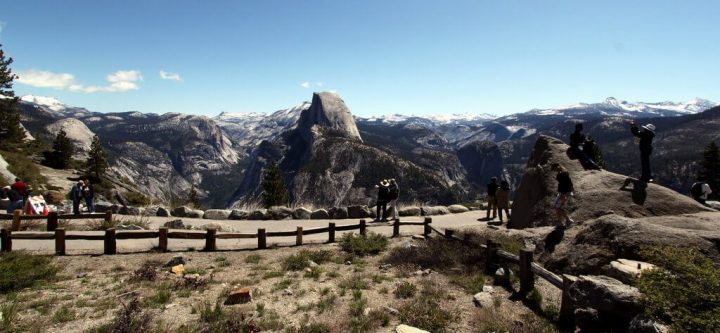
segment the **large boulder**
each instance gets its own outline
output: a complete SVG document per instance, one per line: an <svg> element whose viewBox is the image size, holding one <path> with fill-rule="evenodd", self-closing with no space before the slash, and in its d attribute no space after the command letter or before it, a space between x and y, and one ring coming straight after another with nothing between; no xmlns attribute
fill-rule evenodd
<svg viewBox="0 0 720 333"><path fill-rule="evenodd" d="M170 215L170 213L167 208L160 206L161 207L157 207L157 209L156 216L161 217L169 217Z"/></svg>
<svg viewBox="0 0 720 333"><path fill-rule="evenodd" d="M441 215L446 215L450 213L450 212L447 207L441 206L425 206L421 207L421 209L423 217L424 216Z"/></svg>
<svg viewBox="0 0 720 333"><path fill-rule="evenodd" d="M270 214L271 219L276 220L292 219L293 217L293 209L287 207L277 206L273 206L268 210L269 216Z"/></svg>
<svg viewBox="0 0 720 333"><path fill-rule="evenodd" d="M447 207L447 208L450 212L451 213L455 214L460 213L468 212L470 209L465 206L457 204L455 204Z"/></svg>
<svg viewBox="0 0 720 333"><path fill-rule="evenodd" d="M265 209L259 209L257 210L253 210L249 215L247 219L250 220L264 220L269 219L269 215L267 210Z"/></svg>
<svg viewBox="0 0 720 333"><path fill-rule="evenodd" d="M181 207L176 207L172 212L172 216L177 217L186 217L193 209L187 206L179 206Z"/></svg>
<svg viewBox="0 0 720 333"><path fill-rule="evenodd" d="M365 218L371 217L372 214L370 210L367 206L363 205L355 205L351 206L348 206L347 209L348 214L348 218L356 219Z"/></svg>
<svg viewBox="0 0 720 333"><path fill-rule="evenodd" d="M62 204L65 200L65 195L62 193L58 191L53 190L49 190L45 192L44 191L43 196L47 204L52 205L57 205Z"/></svg>
<svg viewBox="0 0 720 333"><path fill-rule="evenodd" d="M567 292L574 307L579 309L583 309L587 308L596 310L600 321L618 323L625 323L624 328L637 315L642 312L642 306L640 300L642 295L637 288L627 285L615 279L604 276L579 276L570 286Z"/></svg>
<svg viewBox="0 0 720 333"><path fill-rule="evenodd" d="M304 220L311 219L311 215L312 213L309 209L302 207L297 207L293 212L293 218L295 219Z"/></svg>
<svg viewBox="0 0 720 333"><path fill-rule="evenodd" d="M145 208L142 214L144 216L157 216L157 214L159 207L157 206L152 206Z"/></svg>
<svg viewBox="0 0 720 333"><path fill-rule="evenodd" d="M247 211L238 209L233 209L229 217L230 220L247 220L249 216L249 214Z"/></svg>
<svg viewBox="0 0 720 333"><path fill-rule="evenodd" d="M398 212L400 217L401 216L419 216L423 213L422 212L421 208L416 206L405 206L407 207L400 208Z"/></svg>
<svg viewBox="0 0 720 333"><path fill-rule="evenodd" d="M332 207L328 212L328 213L332 219L344 219L348 218L348 212L346 207Z"/></svg>
<svg viewBox="0 0 720 333"><path fill-rule="evenodd" d="M217 209L208 209L210 210L206 210L203 216L204 219L221 220L227 220L230 216L232 212L231 210Z"/></svg>
<svg viewBox="0 0 720 333"><path fill-rule="evenodd" d="M143 215L144 209L145 208L140 207L128 206L124 206L122 207L121 207L118 213L122 215L127 215L136 216Z"/></svg>
<svg viewBox="0 0 720 333"><path fill-rule="evenodd" d="M95 204L95 211L99 213L103 213L107 211L111 211L113 213L118 213L119 211L120 206L119 205L115 205L109 202L105 201L97 201L93 204Z"/></svg>
<svg viewBox="0 0 720 333"><path fill-rule="evenodd" d="M720 213L708 212L676 216L663 216L632 219L616 215L607 215L570 229L560 236L561 241L554 247L554 251L546 257L546 267L552 270L572 274L599 274L603 272L603 267L611 264L613 260L620 258L639 260L646 260L640 250L646 246L691 247L699 250L717 262L720 262L720 250L716 244L720 244L720 226L717 222L720 217ZM549 235L545 240L545 249L548 249Z"/></svg>
<svg viewBox="0 0 720 333"><path fill-rule="evenodd" d="M317 209L311 213L311 219L330 219L330 216L327 210L323 209Z"/></svg>
<svg viewBox="0 0 720 333"><path fill-rule="evenodd" d="M655 184L647 184L637 181L631 182L629 186L622 188L629 177L604 170L585 170L579 161L568 156L569 146L559 139L541 135L537 140L527 163L526 169L516 193L512 207L513 215L507 227L512 228L522 228L553 225L559 225L553 206L557 192L556 173L549 167L554 163L558 163L568 170L574 186L574 195L568 206L571 218L577 222L581 222L611 213L627 217L636 217L674 215L711 211L712 209L705 207L688 197L665 187Z"/></svg>
<svg viewBox="0 0 720 333"><path fill-rule="evenodd" d="M186 217L191 218L203 218L204 214L204 211L202 210L198 210L194 209L192 210L186 214Z"/></svg>

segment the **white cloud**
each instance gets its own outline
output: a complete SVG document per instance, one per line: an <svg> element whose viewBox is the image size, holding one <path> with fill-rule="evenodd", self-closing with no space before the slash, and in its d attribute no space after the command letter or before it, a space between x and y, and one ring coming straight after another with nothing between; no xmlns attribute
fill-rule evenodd
<svg viewBox="0 0 720 333"><path fill-rule="evenodd" d="M309 83L311 82L306 82L308 81L301 83L300 86L307 89L308 88L309 88L311 84Z"/></svg>
<svg viewBox="0 0 720 333"><path fill-rule="evenodd" d="M312 83L308 81L306 81L302 83L301 82L300 86L307 89L313 87L317 87L319 88L323 86L325 84L322 82L316 82Z"/></svg>
<svg viewBox="0 0 720 333"><path fill-rule="evenodd" d="M165 80L171 80L178 81L182 81L182 79L179 74L180 73L171 73L161 70L159 73L161 78Z"/></svg>
<svg viewBox="0 0 720 333"><path fill-rule="evenodd" d="M64 89L74 83L74 76L66 73L55 73L47 71L33 70L28 70L26 71L18 71L17 73L18 77L17 82L36 87L47 88Z"/></svg>
<svg viewBox="0 0 720 333"><path fill-rule="evenodd" d="M44 88L67 89L74 92L90 93L103 92L122 92L139 89L137 82L143 80L141 72L133 70L122 70L108 75L106 78L109 84L105 86L86 86L76 82L72 74L62 73L55 73L47 71L32 70L18 72L19 77L17 82L31 86Z"/></svg>

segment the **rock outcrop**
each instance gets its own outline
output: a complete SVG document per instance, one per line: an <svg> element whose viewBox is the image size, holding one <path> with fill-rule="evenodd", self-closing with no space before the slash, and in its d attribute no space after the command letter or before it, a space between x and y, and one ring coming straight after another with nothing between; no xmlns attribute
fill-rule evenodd
<svg viewBox="0 0 720 333"><path fill-rule="evenodd" d="M686 196L657 184L637 182L621 189L628 177L603 170L585 170L578 160L570 158L567 153L569 146L558 139L541 135L537 140L526 167L526 171L516 193L512 207L513 215L507 227L514 228L523 228L558 224L553 205L557 191L556 173L550 170L551 164L558 163L568 170L574 185L574 197L569 204L570 216L578 223L604 215L613 214L629 217L676 215L712 211Z"/></svg>
<svg viewBox="0 0 720 333"><path fill-rule="evenodd" d="M472 141L460 147L457 151L459 161L467 172L468 181L477 188L481 188L488 182L491 177L500 177L503 173L503 162L500 150L495 142L489 141Z"/></svg>
<svg viewBox="0 0 720 333"><path fill-rule="evenodd" d="M93 137L95 134L80 120L72 118L64 118L66 119L61 119L47 126L47 129L50 134L54 136L61 130L65 131L67 137L73 145L75 149L74 157L80 159L85 159L87 154L90 150Z"/></svg>
<svg viewBox="0 0 720 333"><path fill-rule="evenodd" d="M317 135L322 131L331 132L336 135L363 142L358 129L348 107L338 94L331 92L319 92L313 94L312 104L308 109L302 112L298 121L298 126L299 133L305 141L312 142Z"/></svg>

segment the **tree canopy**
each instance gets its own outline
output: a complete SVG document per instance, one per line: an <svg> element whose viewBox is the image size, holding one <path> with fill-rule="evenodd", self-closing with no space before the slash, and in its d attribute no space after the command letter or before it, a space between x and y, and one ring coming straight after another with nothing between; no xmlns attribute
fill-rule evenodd
<svg viewBox="0 0 720 333"><path fill-rule="evenodd" d="M282 171L277 163L274 160L269 167L265 170L262 185L263 191L262 196L264 205L268 208L272 206L287 205L288 201L288 192L284 180Z"/></svg>
<svg viewBox="0 0 720 333"><path fill-rule="evenodd" d="M12 89L13 81L17 76L11 72L10 66L13 62L13 58L6 58L0 43L0 143L4 148L10 144L21 142L24 137L24 132L20 123L20 115L17 107L18 99Z"/></svg>

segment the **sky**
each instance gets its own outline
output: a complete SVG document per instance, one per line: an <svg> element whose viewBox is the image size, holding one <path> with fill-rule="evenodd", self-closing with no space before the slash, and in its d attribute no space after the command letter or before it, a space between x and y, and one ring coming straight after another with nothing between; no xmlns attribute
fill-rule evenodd
<svg viewBox="0 0 720 333"><path fill-rule="evenodd" d="M580 102L600 102L610 96L633 102L686 101L698 97L720 102L720 27L717 23L720 1L610 0L599 1L479 0L438 1L432 0L259 0L255 1L147 0L46 0L0 0L0 42L7 56L13 57L12 71L20 76L15 82L16 95L54 96L66 104L101 112L141 111L158 113L175 112L212 116L222 112L272 112L311 100L313 91L337 91L355 115L365 117L394 114L434 115L467 113L504 115L539 108L559 107Z"/></svg>

